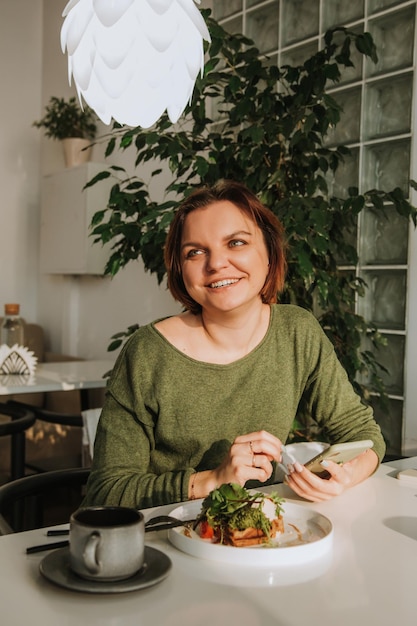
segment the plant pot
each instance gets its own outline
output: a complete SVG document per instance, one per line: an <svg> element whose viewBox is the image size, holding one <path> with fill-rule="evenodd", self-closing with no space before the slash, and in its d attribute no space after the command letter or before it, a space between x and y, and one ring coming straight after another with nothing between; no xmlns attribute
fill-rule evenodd
<svg viewBox="0 0 417 626"><path fill-rule="evenodd" d="M64 154L64 158L66 167L73 167L88 162L91 157L92 148L90 139L76 138L68 138L62 140Z"/></svg>

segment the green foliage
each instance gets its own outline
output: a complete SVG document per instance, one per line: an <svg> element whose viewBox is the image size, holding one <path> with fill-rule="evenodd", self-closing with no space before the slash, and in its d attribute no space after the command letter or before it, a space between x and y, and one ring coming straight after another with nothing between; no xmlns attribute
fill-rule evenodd
<svg viewBox="0 0 417 626"><path fill-rule="evenodd" d="M121 347L125 339L131 335L139 328L139 324L133 324L128 327L127 330L118 332L111 337L112 340L108 347L108 351L114 351Z"/></svg>
<svg viewBox="0 0 417 626"><path fill-rule="evenodd" d="M252 527L262 529L265 535L269 536L271 525L270 521L263 512L262 506L265 500L271 500L275 506L275 514L277 518L282 513L283 509L282 504L285 501L275 493L269 494L255 493L251 493L237 483L225 483L213 491L203 500L202 507L201 519L206 519L212 528L220 528L224 531L227 527L241 530Z"/></svg>
<svg viewBox="0 0 417 626"><path fill-rule="evenodd" d="M49 103L45 108L46 113L41 120L33 122L33 126L39 128L45 128L45 136L55 139L61 140L67 138L77 138L94 139L97 131L96 120L97 119L93 111L86 105L83 110L78 104L75 97L71 97L67 102L64 98L51 97Z"/></svg>
<svg viewBox="0 0 417 626"><path fill-rule="evenodd" d="M372 391L385 396L377 356L385 341L374 325L355 313L355 300L364 294L367 285L354 273L357 261L356 232L358 215L368 206L384 214L385 205L393 205L398 213L415 224L417 212L399 188L390 191L372 190L360 194L358 189L349 187L344 197L334 197L329 188L337 169L351 154L345 146L328 147L325 134L340 121L341 108L326 90L341 79L343 69L352 65L351 50L353 46L361 53L377 61L376 49L369 33L358 34L341 27L325 33L324 48L300 65L277 67L261 56L253 42L240 35L230 35L206 13L205 17L213 40L207 51L204 76L197 80L192 101L181 123L173 126L165 115L149 131L138 128L126 130L116 124L105 154L109 157L117 147L121 150L134 150L137 170L145 163L155 162L151 184L161 176L161 167L169 168L173 179L165 188L165 201L160 204L151 198L147 184L138 177L128 178L123 168L111 167L88 183L95 184L102 178L112 176L115 180L107 208L95 214L92 225L95 241L112 242L112 253L105 271L112 276L132 260L142 257L146 268L162 280L165 274L162 251L167 230L178 202L200 184L212 184L222 177L245 182L276 214L285 226L289 245L287 282L281 302L294 303L313 311L335 346L338 355L355 387L366 402ZM369 338L373 350L363 349L365 336ZM368 379L367 387L359 381L364 377ZM123 341L123 333L115 339Z"/></svg>

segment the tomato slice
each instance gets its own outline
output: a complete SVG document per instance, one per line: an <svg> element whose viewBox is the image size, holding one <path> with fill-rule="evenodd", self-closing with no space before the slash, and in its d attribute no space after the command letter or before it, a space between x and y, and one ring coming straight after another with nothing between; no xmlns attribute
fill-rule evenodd
<svg viewBox="0 0 417 626"><path fill-rule="evenodd" d="M199 534L202 539L212 539L214 535L214 529L209 524L206 520L200 522Z"/></svg>

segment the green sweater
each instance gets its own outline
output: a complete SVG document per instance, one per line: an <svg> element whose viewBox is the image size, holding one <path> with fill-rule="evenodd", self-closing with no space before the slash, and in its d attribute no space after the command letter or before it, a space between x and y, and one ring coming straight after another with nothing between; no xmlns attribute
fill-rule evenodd
<svg viewBox="0 0 417 626"><path fill-rule="evenodd" d="M222 461L236 436L263 429L286 441L299 406L306 408L325 429L332 443L365 439L373 439L375 451L381 461L385 451L385 444L371 409L364 406L353 389L329 341L314 316L303 309L292 305L272 305L269 329L261 343L245 357L229 364L213 364L195 360L180 352L161 335L152 324L139 328L126 343L116 363L110 379L96 438L93 463L84 505L100 504L132 506L141 508L187 500L191 473L217 467Z"/></svg>

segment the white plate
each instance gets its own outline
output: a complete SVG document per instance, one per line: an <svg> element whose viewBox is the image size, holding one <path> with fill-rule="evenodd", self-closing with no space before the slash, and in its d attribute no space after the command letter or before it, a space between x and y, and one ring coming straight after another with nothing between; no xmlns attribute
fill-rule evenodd
<svg viewBox="0 0 417 626"><path fill-rule="evenodd" d="M333 526L329 519L311 509L293 503L283 502L283 512L285 532L277 537L268 544L243 548L212 543L210 540L201 539L198 534L183 527L177 527L169 530L168 536L171 543L180 550L195 557L216 561L255 566L266 566L299 565L309 563L331 552L333 541ZM185 503L171 511L169 515L183 520L195 518L201 512L201 500Z"/></svg>

